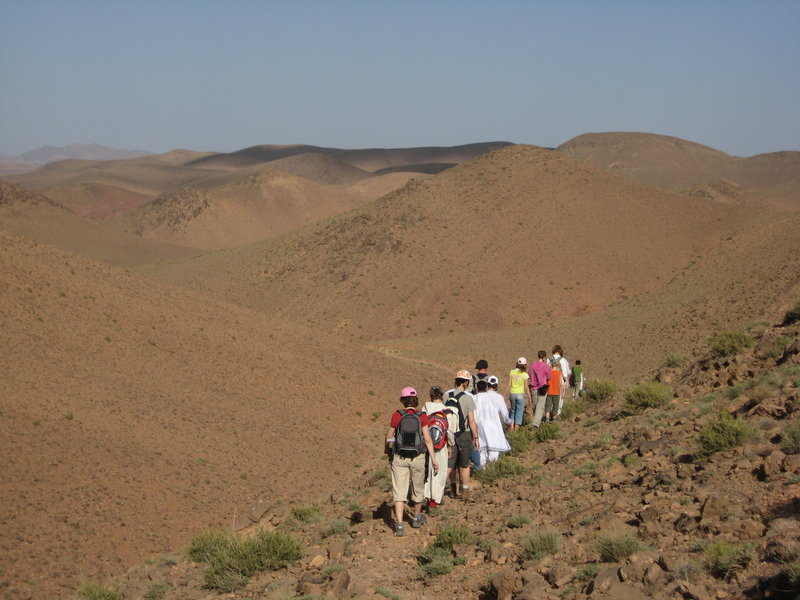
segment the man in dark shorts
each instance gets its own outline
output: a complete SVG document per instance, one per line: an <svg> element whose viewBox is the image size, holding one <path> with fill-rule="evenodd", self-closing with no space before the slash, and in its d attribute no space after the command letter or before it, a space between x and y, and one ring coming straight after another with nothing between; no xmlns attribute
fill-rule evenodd
<svg viewBox="0 0 800 600"><path fill-rule="evenodd" d="M453 453L448 462L448 468L452 470L457 468L460 476L460 494L463 500L472 500L470 492L471 468L472 452L479 448L478 428L473 415L476 407L474 397L466 391L472 380L470 373L466 370L457 371L453 389L446 394L444 400L447 407L453 409L458 415L458 426L455 432L455 445L453 449ZM458 497L458 487L455 481L455 474L453 473L453 488L454 496Z"/></svg>

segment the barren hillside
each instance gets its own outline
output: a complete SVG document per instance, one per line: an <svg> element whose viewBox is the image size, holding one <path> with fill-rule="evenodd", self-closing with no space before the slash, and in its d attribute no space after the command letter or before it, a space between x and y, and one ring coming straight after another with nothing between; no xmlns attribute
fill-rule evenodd
<svg viewBox="0 0 800 600"><path fill-rule="evenodd" d="M134 235L111 230L98 223L81 217L67 210L45 196L0 181L0 228L36 241L52 244L74 253L121 266L129 266L189 256L199 253L199 249L179 246L141 238Z"/></svg>
<svg viewBox="0 0 800 600"><path fill-rule="evenodd" d="M124 271L3 233L0 244L0 322L4 335L0 375L0 453L6 461L0 491L5 516L0 521L0 554L7 597L64 598L82 579L100 579L143 558L177 548L200 529L231 524L259 499L272 500L298 495L310 500L335 485L339 475L374 451L372 412L385 410L386 390L441 377L434 370L405 365L301 326L139 278ZM347 418L329 419L332 411Z"/></svg>
<svg viewBox="0 0 800 600"><path fill-rule="evenodd" d="M738 187L737 194L747 193L759 198L788 203L795 208L800 197L800 152L778 152L745 158L731 156L709 147L673 137L642 133L614 132L583 134L559 146L556 151L591 165L641 182L668 190L679 191L699 185L716 185L726 181Z"/></svg>
<svg viewBox="0 0 800 600"><path fill-rule="evenodd" d="M363 197L338 186L323 185L266 166L262 170L219 187L202 190L187 187L161 196L141 207L115 219L113 224L126 231L152 239L175 244L210 249L238 246L283 233L326 217L343 212L363 202Z"/></svg>
<svg viewBox="0 0 800 600"><path fill-rule="evenodd" d="M485 331L537 324L543 321L595 311L621 299L661 285L695 258L717 246L741 213L709 201L667 194L588 167L552 151L516 145L475 159L422 182L415 181L375 202L280 239L187 262L172 263L153 271L156 276L215 294L245 306L310 323L355 340L432 335L450 332Z"/></svg>

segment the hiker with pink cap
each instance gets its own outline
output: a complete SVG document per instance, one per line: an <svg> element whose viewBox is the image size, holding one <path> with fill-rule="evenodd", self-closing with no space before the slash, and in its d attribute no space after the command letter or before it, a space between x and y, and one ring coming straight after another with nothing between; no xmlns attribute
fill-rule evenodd
<svg viewBox="0 0 800 600"><path fill-rule="evenodd" d="M425 466L427 457L431 456L431 467L438 472L439 466L436 460L432 440L429 433L427 414L417 411L418 403L417 393L414 388L406 387L400 392L400 400L404 408L393 412L386 435L384 451L389 457L391 465L395 521L394 531L396 536L404 536L404 521L405 505L410 493L414 506L414 516L411 522L412 527L419 528L427 518L422 512L424 497Z"/></svg>

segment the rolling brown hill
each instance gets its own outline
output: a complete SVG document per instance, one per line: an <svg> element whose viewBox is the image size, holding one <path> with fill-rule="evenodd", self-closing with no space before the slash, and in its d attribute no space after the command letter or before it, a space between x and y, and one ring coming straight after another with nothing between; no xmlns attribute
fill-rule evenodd
<svg viewBox="0 0 800 600"><path fill-rule="evenodd" d="M85 183L61 186L57 186L47 189L44 194L61 206L80 216L96 221L104 221L114 216L134 209L151 200L150 196L113 186L102 184Z"/></svg>
<svg viewBox="0 0 800 600"><path fill-rule="evenodd" d="M98 580L149 557L173 550L210 526L229 526L258 500L312 503L335 486L341 473L347 472L378 448L373 413L383 416L394 408L394 390L411 383L444 382L441 372L397 361L296 324L140 278L128 272L2 232L0 238L0 321L4 337L0 374L0 454L4 461L0 500L5 508L0 524L0 562L3 566L3 597L64 598L84 579Z"/></svg>
<svg viewBox="0 0 800 600"><path fill-rule="evenodd" d="M790 151L770 153L747 158L735 157L705 146L677 138L645 133L613 132L609 133L586 133L566 142L557 148L558 152L607 171L668 190L678 191L698 185L715 184L727 180L751 195L761 198L786 202L795 207L800 196L800 152Z"/></svg>
<svg viewBox="0 0 800 600"><path fill-rule="evenodd" d="M0 181L0 229L34 240L55 245L61 248L87 257L121 266L130 266L189 256L199 253L199 249L164 243L109 229L101 224L84 218L64 208L46 196ZM119 194L125 198L129 198L128 194Z"/></svg>
<svg viewBox="0 0 800 600"><path fill-rule="evenodd" d="M363 201L363 196L349 192L345 187L320 184L266 166L261 170L219 187L202 190L184 188L163 195L143 206L115 219L113 225L134 234L168 243L208 249L216 249L241 245L286 232L315 221L350 209Z"/></svg>
<svg viewBox="0 0 800 600"><path fill-rule="evenodd" d="M417 181L370 204L279 239L153 269L154 275L200 289L251 308L309 322L354 339L376 339L519 327L555 318L597 311L621 299L661 285L697 257L717 246L740 215L738 211L709 201L668 194L586 166L563 155L535 147L513 146L480 157L421 182Z"/></svg>
<svg viewBox="0 0 800 600"><path fill-rule="evenodd" d="M312 153L334 157L366 171L373 172L391 167L421 165L436 163L456 164L510 144L506 142L488 142L449 147L428 147L385 149L381 148L352 150L304 145L260 145L229 153L224 153L203 157L189 163L190 166L197 166L217 168L242 168L265 163L293 156Z"/></svg>

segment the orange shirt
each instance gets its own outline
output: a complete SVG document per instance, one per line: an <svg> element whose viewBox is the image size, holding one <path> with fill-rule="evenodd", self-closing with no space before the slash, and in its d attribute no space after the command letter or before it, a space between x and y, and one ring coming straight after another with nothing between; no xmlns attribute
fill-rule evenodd
<svg viewBox="0 0 800 600"><path fill-rule="evenodd" d="M561 371L557 369L551 369L551 378L547 394L550 395L560 395Z"/></svg>

